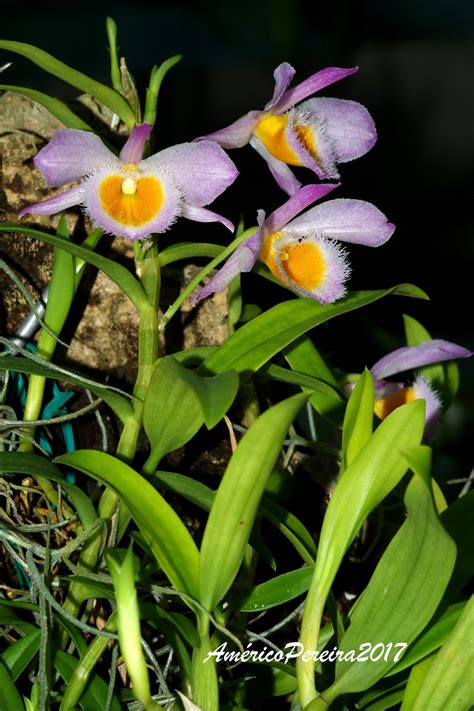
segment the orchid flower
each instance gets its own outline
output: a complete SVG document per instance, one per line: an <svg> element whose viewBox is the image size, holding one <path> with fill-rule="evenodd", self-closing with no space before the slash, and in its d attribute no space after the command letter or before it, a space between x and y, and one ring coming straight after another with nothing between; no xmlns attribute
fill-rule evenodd
<svg viewBox="0 0 474 711"><path fill-rule="evenodd" d="M275 277L302 296L316 299L324 305L342 297L345 292L345 282L350 272L346 253L340 245L339 241L377 247L386 242L391 236L395 228L375 206L365 201L346 199L336 199L314 207L298 217L299 213L336 188L335 183L304 186L284 204L267 217L262 210L258 211L258 231L239 245L224 265L203 288L196 293L193 299L193 304L215 292L222 291L238 273L251 270L259 257L264 261Z"/></svg>
<svg viewBox="0 0 474 711"><path fill-rule="evenodd" d="M52 139L34 158L35 164L51 187L58 187L80 179L80 183L57 196L27 207L21 210L20 217L28 213L51 215L80 204L94 223L104 231L133 240L146 237L152 233L165 232L179 216L200 222L220 222L232 231L234 227L230 221L204 207L221 194L237 177L238 171L223 149L214 142L186 143L167 148L143 160L144 148L152 129L152 125L145 124L134 127L119 156L114 155L102 142L99 137L86 131L71 129L62 129L56 132Z"/></svg>
<svg viewBox="0 0 474 711"><path fill-rule="evenodd" d="M450 342L439 339L432 339L419 345L402 347L391 352L378 361L370 370L374 378L376 391L375 414L382 420L399 406L417 399L424 399L426 403L425 434L428 438L432 436L441 408L441 401L438 394L427 379L421 375L417 375L411 386L400 382L385 381L385 378L410 370L433 364L471 356L472 354L469 350Z"/></svg>
<svg viewBox="0 0 474 711"><path fill-rule="evenodd" d="M287 165L304 166L314 171L320 179L338 177L337 164L353 160L367 153L373 146L377 137L374 123L366 108L357 102L332 98L316 98L300 103L304 99L331 84L355 73L358 67L345 69L331 67L321 70L291 89L287 88L295 73L294 68L286 62L279 65L274 72L275 86L273 97L262 110L251 111L227 127L202 138L214 140L226 149L242 147L248 143L267 161L270 170L280 187L291 196L302 186Z"/></svg>

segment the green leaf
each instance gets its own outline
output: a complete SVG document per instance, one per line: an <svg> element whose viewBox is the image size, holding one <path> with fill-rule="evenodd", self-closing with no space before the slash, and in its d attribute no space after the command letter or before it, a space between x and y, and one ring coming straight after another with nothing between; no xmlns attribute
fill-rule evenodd
<svg viewBox="0 0 474 711"><path fill-rule="evenodd" d="M335 406L339 405L344 401L337 386L332 386L321 380L312 376L290 370L271 363L260 368L260 373L278 381L296 385L318 393L323 395L325 399L331 400Z"/></svg>
<svg viewBox="0 0 474 711"><path fill-rule="evenodd" d="M454 541L457 547L457 557L455 567L448 588L451 594L461 591L471 578L474 567L474 547L471 543L474 539L474 489L455 501L441 514L441 520L446 530Z"/></svg>
<svg viewBox="0 0 474 711"><path fill-rule="evenodd" d="M37 355L46 360L51 360L57 345L59 336L70 310L75 293L75 260L73 256L58 247L54 247L54 260L52 274L49 287L44 319L45 328L41 331L38 342ZM67 224L63 214L60 219L57 231L57 236L66 241L69 239Z"/></svg>
<svg viewBox="0 0 474 711"><path fill-rule="evenodd" d="M7 91L22 95L41 105L45 108L57 119L68 128L83 130L88 131L94 131L91 127L79 117L65 104L59 100L41 92L25 87L0 84L0 91Z"/></svg>
<svg viewBox="0 0 474 711"><path fill-rule="evenodd" d="M88 389L92 392L100 397L117 415L123 423L134 413L130 402L116 392L115 389L100 385L92 381L78 373L71 373L70 371L57 366L49 365L45 360L41 363L24 357L12 356L2 356L0 359L0 372L10 371L38 375L43 377L76 384Z"/></svg>
<svg viewBox="0 0 474 711"><path fill-rule="evenodd" d="M136 699L146 708L151 706L151 696L147 666L141 642L141 635L140 618L137 592L135 586L135 567L134 562L138 561L132 553L132 543L123 557L118 554L122 552L111 548L106 553L106 562L113 580L117 610L117 625L119 637L120 650L132 683L133 693Z"/></svg>
<svg viewBox="0 0 474 711"><path fill-rule="evenodd" d="M393 694L400 692L403 694L405 689L406 682L406 678L398 679L384 679L368 691L357 697L357 707L368 711L368 709L377 709L377 704L381 704L379 708L384 709L386 700L391 698ZM391 708L390 705L385 708Z"/></svg>
<svg viewBox="0 0 474 711"><path fill-rule="evenodd" d="M269 609L292 600L306 592L309 587L314 570L314 566L305 566L305 567L285 573L279 575L265 582L255 586L232 600L230 604L229 608L247 612L254 612Z"/></svg>
<svg viewBox="0 0 474 711"><path fill-rule="evenodd" d="M389 545L378 565L367 587L359 600L351 617L351 623L340 643L341 649L360 649L363 643L372 644L371 656L380 644L375 657L381 652L380 660L368 655L370 663L362 664L341 660L337 660L335 682L325 693L325 699L331 701L341 694L366 690L386 674L397 663L395 643L410 644L426 626L440 603L453 569L456 555L455 545L440 523L432 495L430 472L431 450L427 447L418 447L406 451L404 455L408 464L415 473L406 491L405 500L407 519ZM385 661L387 646L394 643L394 648Z"/></svg>
<svg viewBox="0 0 474 711"><path fill-rule="evenodd" d="M200 370L204 374L218 373L232 369L238 372L242 381L246 380L272 357L303 334L318 325L338 316L372 303L390 294L406 295L418 298L427 298L423 291L411 285L400 285L387 290L354 292L334 304L322 305L311 299L294 299L279 304L244 325L237 331L214 353L206 360Z"/></svg>
<svg viewBox="0 0 474 711"><path fill-rule="evenodd" d="M457 623L465 607L466 602L461 602L452 605L439 614L438 612L419 636L410 646L399 663L388 672L387 676L393 675L413 666L443 645L454 627Z"/></svg>
<svg viewBox="0 0 474 711"><path fill-rule="evenodd" d="M79 584L81 587L83 599L105 599L114 600L114 594L113 585L93 580L87 577L79 575L71 575L69 576L61 576L60 580L70 584L75 583Z"/></svg>
<svg viewBox="0 0 474 711"><path fill-rule="evenodd" d="M306 649L313 650L318 649L318 634L325 603L344 555L368 515L387 495L401 479L408 469L408 463L400 452L416 446L421 442L424 428L425 402L418 400L396 409L383 421L338 481L326 512L321 532L315 569L304 612L300 640ZM315 662L311 660L305 661L300 657L297 662L302 706L309 704L315 698L314 679Z"/></svg>
<svg viewBox="0 0 474 711"><path fill-rule="evenodd" d="M160 252L159 257L161 268L180 260L188 260L201 257L209 257L216 258L224 249L224 247L210 243L183 242L171 245Z"/></svg>
<svg viewBox="0 0 474 711"><path fill-rule="evenodd" d="M56 462L75 468L89 475L113 489L122 499L152 550L161 568L178 590L183 591L194 597L198 597L198 565L199 555L195 544L185 525L171 507L148 481L126 464L108 454L91 450L79 450L56 458Z"/></svg>
<svg viewBox="0 0 474 711"><path fill-rule="evenodd" d="M242 313L243 304L241 286L241 275L237 274L228 286L227 298L228 312L228 318L229 332L233 333L237 324L239 323Z"/></svg>
<svg viewBox="0 0 474 711"><path fill-rule="evenodd" d="M385 711L389 709L392 709L403 699L404 693L403 689L398 689L386 695L378 701L365 707L366 711Z"/></svg>
<svg viewBox="0 0 474 711"><path fill-rule="evenodd" d="M191 439L204 422L210 430L220 421L231 405L238 391L239 381L237 374L231 370L213 377L202 378L176 361L171 355L158 361L155 366L145 400L143 421L146 434L151 444L152 450L147 470L155 468L160 460L169 452L178 449Z"/></svg>
<svg viewBox="0 0 474 711"><path fill-rule="evenodd" d="M167 357L157 361L150 382L144 403L143 424L145 432L150 442L151 448L150 460L146 467L147 473L151 473L166 454L177 449L185 444L193 437L203 424L203 417L201 405L197 393L189 384L186 369L171 357Z"/></svg>
<svg viewBox="0 0 474 711"><path fill-rule="evenodd" d="M38 629L21 638L6 648L1 655L0 659L9 672L13 681L16 681L30 663L39 650L41 631Z"/></svg>
<svg viewBox="0 0 474 711"><path fill-rule="evenodd" d="M232 370L226 371L213 377L202 377L185 368L186 373L186 377L190 387L194 388L199 400L205 425L208 429L212 429L224 416L232 404L237 394L239 387L239 378L236 372Z"/></svg>
<svg viewBox="0 0 474 711"><path fill-rule="evenodd" d="M159 91L164 78L170 69L178 63L181 59L183 55L175 55L164 61L158 68L155 64L152 70L149 83L146 94L144 118L144 122L154 125L156 120L157 106Z"/></svg>
<svg viewBox="0 0 474 711"><path fill-rule="evenodd" d="M4 711L24 711L25 708L19 692L16 687L8 670L4 663L0 659L0 708Z"/></svg>
<svg viewBox="0 0 474 711"><path fill-rule="evenodd" d="M151 478L156 482L158 486L162 486L166 490L182 496L189 501L206 511L210 511L215 494L215 492L203 483L181 474L173 472L160 471L156 471Z"/></svg>
<svg viewBox="0 0 474 711"><path fill-rule="evenodd" d="M38 230L11 223L5 222L0 225L0 232L23 234L60 248L96 267L112 279L129 298L138 310L149 307L148 299L138 280L123 266L117 262L97 254L90 249L80 246L56 236Z"/></svg>
<svg viewBox="0 0 474 711"><path fill-rule="evenodd" d="M117 36L117 26L113 18L107 16L106 23L106 28L109 46L111 78L112 85L117 93L122 94L123 92L123 87L121 77L118 55Z"/></svg>
<svg viewBox="0 0 474 711"><path fill-rule="evenodd" d="M316 546L311 535L299 519L293 514L276 502L263 495L259 508L263 516L275 526L293 545L304 561L312 566L316 557Z"/></svg>
<svg viewBox="0 0 474 711"><path fill-rule="evenodd" d="M68 495L80 519L85 530L94 525L97 520L97 515L89 496L77 486L68 482L57 467L49 460L30 453L14 452L0 452L0 470L3 474L12 473L17 473L26 476L43 477L49 480L59 483Z"/></svg>
<svg viewBox="0 0 474 711"><path fill-rule="evenodd" d="M445 711L453 709L453 711L463 711L471 708L474 703L474 680L472 672L474 664L474 597L471 597L464 610L462 615L447 641L436 655L414 699L402 704L402 711Z"/></svg>
<svg viewBox="0 0 474 711"><path fill-rule="evenodd" d="M349 466L370 438L373 430L374 406L374 386L373 379L369 371L365 368L364 372L356 384L347 405L343 426L342 439L342 453L341 472Z"/></svg>
<svg viewBox="0 0 474 711"><path fill-rule="evenodd" d="M332 580L344 555L368 515L387 495L401 479L408 469L408 465L400 452L416 445L421 441L424 427L424 402L419 400L397 408L383 421L344 473L343 477L338 481L326 512L320 538L315 575L315 581L319 581L319 588L327 581Z"/></svg>
<svg viewBox="0 0 474 711"><path fill-rule="evenodd" d="M278 457L286 434L291 423L307 398L304 393L286 400L271 408L257 419L245 434L231 458L216 494L206 526L201 547L200 564L200 601L210 611L220 602L230 587L239 569L265 486Z"/></svg>
<svg viewBox="0 0 474 711"><path fill-rule="evenodd" d="M410 709L426 677L432 666L436 657L436 654L432 654L419 662L411 669L402 699L403 703L401 708Z"/></svg>
<svg viewBox="0 0 474 711"><path fill-rule="evenodd" d="M85 711L90 711L93 709L105 709L108 691L108 684L96 673L92 671L87 685L84 690L79 701L79 706ZM53 662L53 666L65 681L67 685L75 670L76 666L80 663L78 659L57 649L54 655ZM121 711L121 706L115 696L114 696L110 707L111 711Z"/></svg>
<svg viewBox="0 0 474 711"><path fill-rule="evenodd" d="M125 124L131 129L135 124L135 119L133 111L124 99L114 90L90 78L84 74L68 66L41 49L24 43L6 40L0 40L0 49L10 51L25 57L44 70L78 89L82 92L91 95L120 117Z"/></svg>
<svg viewBox="0 0 474 711"><path fill-rule="evenodd" d="M310 403L319 414L341 426L344 410L345 399L333 374L308 336L304 335L289 345L284 350L284 355L292 370L302 374L317 378L338 392L341 396L338 401L324 393L316 391L311 396Z"/></svg>

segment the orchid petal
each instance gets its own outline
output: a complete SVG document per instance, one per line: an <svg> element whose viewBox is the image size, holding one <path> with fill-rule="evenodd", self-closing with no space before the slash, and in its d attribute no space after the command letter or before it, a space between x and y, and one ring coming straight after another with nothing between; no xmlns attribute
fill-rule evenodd
<svg viewBox="0 0 474 711"><path fill-rule="evenodd" d="M471 351L455 344L441 339L434 339L415 346L408 346L397 349L388 354L381 359L371 368L371 372L374 378L381 379L409 370L419 368L423 366L450 360L461 358L466 358L472 355Z"/></svg>
<svg viewBox="0 0 474 711"><path fill-rule="evenodd" d="M287 165L270 154L263 144L257 139L257 138L252 137L249 144L262 156L267 163L271 173L279 186L289 195L293 195L301 188L302 184L295 176Z"/></svg>
<svg viewBox="0 0 474 711"><path fill-rule="evenodd" d="M287 230L296 235L304 236L312 232L331 239L373 247L377 247L385 243L394 232L395 226L387 221L385 215L372 204L361 200L343 199L335 199L313 208L291 222L287 226Z"/></svg>
<svg viewBox="0 0 474 711"><path fill-rule="evenodd" d="M203 141L196 143L185 143L168 148L141 162L139 168L148 171L168 171L172 173L186 203L198 206L204 206L216 199L228 186L232 184L238 175L237 168L221 147L213 141Z"/></svg>
<svg viewBox="0 0 474 711"><path fill-rule="evenodd" d="M204 287L194 293L192 300L193 307L198 302L213 293L223 291L229 284L239 273L248 272L252 269L258 258L263 243L264 229L262 225L259 230L252 236L239 245L222 267L210 280Z"/></svg>
<svg viewBox="0 0 474 711"><path fill-rule="evenodd" d="M359 67L349 68L342 68L328 67L314 74L299 84L285 92L277 103L273 108L274 113L281 114L313 94L334 83L357 72Z"/></svg>
<svg viewBox="0 0 474 711"><path fill-rule="evenodd" d="M34 159L34 164L41 172L50 187L58 187L82 177L105 163L113 165L119 165L118 158L103 144L99 137L92 133L76 129L60 129L54 135L50 142L38 152Z"/></svg>
<svg viewBox="0 0 474 711"><path fill-rule="evenodd" d="M206 223L219 222L232 232L234 231L234 226L232 222L226 218L216 213L205 208L188 204L183 204L182 209L181 216L194 221Z"/></svg>
<svg viewBox="0 0 474 711"><path fill-rule="evenodd" d="M372 148L378 138L374 122L366 108L358 102L333 98L325 98L321 97L306 101L297 108L301 111L310 112L311 122L318 126L323 126L326 139L330 144L338 163L348 162L364 155Z"/></svg>
<svg viewBox="0 0 474 711"><path fill-rule="evenodd" d="M336 157L330 141L329 141L325 131L325 127L321 124L313 124L309 123L307 114L299 108L290 112L289 119L285 129L285 136L288 144L291 149L298 158L301 164L313 171L321 179L331 178L336 180L339 176L336 163ZM313 139L312 141L315 147L315 152L313 155L303 143L297 129L305 126L311 132Z"/></svg>
<svg viewBox="0 0 474 711"><path fill-rule="evenodd" d="M88 215L100 228L106 232L132 240L144 238L151 234L166 231L181 213L182 196L171 174L165 170L141 170L133 174L137 187L135 208L131 201L135 199L135 195L121 195L120 181L130 178L130 172L111 172L109 167L104 167L87 177L82 183L84 207ZM111 183L112 180L116 182L116 193L111 197L109 205L101 192L103 186ZM140 193L140 182L143 178L151 183L155 190L154 196L149 194L142 197ZM154 197L155 205L153 208L151 197Z"/></svg>
<svg viewBox="0 0 474 711"><path fill-rule="evenodd" d="M245 116L240 118L228 126L222 129L202 137L195 139L195 142L200 142L204 140L208 140L216 142L222 147L226 149L240 148L248 144L253 131L264 113L263 111L249 111Z"/></svg>
<svg viewBox="0 0 474 711"><path fill-rule="evenodd" d="M139 163L142 159L145 145L153 129L152 125L146 123L144 124L134 126L120 154L120 158L124 164Z"/></svg>
<svg viewBox="0 0 474 711"><path fill-rule="evenodd" d="M295 74L295 70L289 63L285 62L277 67L274 72L275 86L274 93L271 100L265 105L265 110L269 110L274 107L281 98Z"/></svg>
<svg viewBox="0 0 474 711"><path fill-rule="evenodd" d="M23 208L17 215L21 218L27 214L52 215L60 212L73 206L80 204L82 200L83 194L82 186L76 186L56 196L35 204Z"/></svg>
<svg viewBox="0 0 474 711"><path fill-rule="evenodd" d="M266 221L266 229L271 234L279 231L295 217L309 206L337 188L340 184L333 184L327 183L325 184L314 184L305 186L292 195L289 200L270 214Z"/></svg>

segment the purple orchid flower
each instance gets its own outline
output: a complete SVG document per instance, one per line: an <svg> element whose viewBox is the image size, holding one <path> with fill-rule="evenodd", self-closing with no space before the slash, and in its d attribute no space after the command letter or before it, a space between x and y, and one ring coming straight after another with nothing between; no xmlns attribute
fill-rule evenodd
<svg viewBox="0 0 474 711"><path fill-rule="evenodd" d="M433 435L441 409L441 400L439 395L425 377L418 375L410 386L400 382L385 381L385 378L410 370L433 364L471 356L472 352L463 347L441 339L433 339L419 345L402 347L393 351L377 361L371 369L372 376L374 377L376 394L375 413L382 420L396 408L403 404L418 399L424 399L426 403L425 428L425 439L430 439Z"/></svg>
<svg viewBox="0 0 474 711"><path fill-rule="evenodd" d="M94 133L73 129L60 129L33 160L50 187L58 187L79 179L81 183L59 195L21 210L20 217L28 213L51 215L75 205L81 205L89 217L104 231L133 240L144 238L152 233L165 232L179 216L200 222L220 222L233 232L233 226L230 221L204 207L221 194L237 177L238 171L223 149L214 142L186 143L167 148L143 160L144 148L152 129L152 125L145 124L134 127L119 156L115 156Z"/></svg>
<svg viewBox="0 0 474 711"><path fill-rule="evenodd" d="M300 103L304 99L326 87L358 71L358 67L345 69L332 67L321 70L291 89L287 88L295 73L294 68L286 62L279 65L274 72L275 86L273 97L261 111L251 111L227 127L202 138L214 140L226 149L242 147L248 143L267 161L270 170L280 187L291 196L302 186L287 165L304 166L314 171L320 179L338 177L337 164L353 160L367 153L373 146L377 137L374 123L366 108L357 102L332 98L318 98Z"/></svg>
<svg viewBox="0 0 474 711"><path fill-rule="evenodd" d="M335 183L304 186L282 206L266 217L262 210L258 211L258 231L238 247L224 265L203 288L196 292L193 300L193 304L215 292L222 291L238 273L251 270L258 258L262 259L277 278L303 297L313 298L324 304L330 303L342 297L345 292L345 282L350 272L346 253L338 242L354 243L374 247L384 244L391 236L395 228L374 205L360 200L336 199L314 207L298 217L299 213L336 188Z"/></svg>

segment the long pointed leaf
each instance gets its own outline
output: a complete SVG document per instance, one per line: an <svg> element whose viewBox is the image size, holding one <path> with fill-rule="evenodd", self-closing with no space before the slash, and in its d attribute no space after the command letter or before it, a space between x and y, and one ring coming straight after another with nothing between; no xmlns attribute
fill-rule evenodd
<svg viewBox="0 0 474 711"><path fill-rule="evenodd" d="M84 93L90 94L120 117L129 128L133 128L135 121L134 113L125 100L114 90L90 78L84 74L70 67L46 52L34 46L24 43L6 40L0 40L0 48L23 56L47 72L70 84Z"/></svg>
<svg viewBox="0 0 474 711"><path fill-rule="evenodd" d="M237 331L216 351L204 362L200 369L203 374L218 373L232 369L238 371L242 382L246 380L272 357L307 331L335 317L370 304L390 294L404 295L419 298L427 298L424 293L415 286L404 284L385 290L354 292L334 304L322 305L311 299L294 299L279 304L247 323Z"/></svg>
<svg viewBox="0 0 474 711"><path fill-rule="evenodd" d="M355 458L372 435L373 425L374 401L374 385L372 377L369 371L365 370L355 387L348 402L344 419L342 439L342 454L341 471L347 467Z"/></svg>
<svg viewBox="0 0 474 711"><path fill-rule="evenodd" d="M398 408L383 421L338 481L326 512L321 533L314 575L308 596L304 613L300 640L306 650L317 650L319 629L324 608L331 586L344 555L367 516L399 482L408 469L408 464L400 452L418 445L423 435L425 402L418 400ZM301 656L297 661L302 706L310 704L316 696L314 681L315 661L304 661Z"/></svg>
<svg viewBox="0 0 474 711"><path fill-rule="evenodd" d="M420 447L406 452L405 456L410 466L415 473L406 491L405 500L408 515L406 521L391 542L379 563L351 618L351 624L339 645L344 649L359 649L363 642L381 646L383 653L379 659L374 659L366 666L348 661L338 661L336 665L336 680L332 687L324 692L326 700L331 701L341 694L366 690L394 667L396 649L386 657L385 652L390 642L410 644L424 628L440 603L453 569L456 555L455 545L440 523L432 495L430 473L430 450L426 447Z"/></svg>
<svg viewBox="0 0 474 711"><path fill-rule="evenodd" d="M147 480L126 464L107 454L91 450L79 450L57 458L56 462L76 468L112 488L122 499L152 550L159 564L165 573L178 590L186 592L194 597L198 597L198 567L199 553L189 532L174 510Z"/></svg>
<svg viewBox="0 0 474 711"><path fill-rule="evenodd" d="M0 708L4 711L24 711L24 705L19 692L16 687L8 670L4 664L0 659Z"/></svg>
<svg viewBox="0 0 474 711"><path fill-rule="evenodd" d="M285 436L291 423L307 398L307 394L300 394L286 400L273 407L258 418L243 437L231 459L216 494L204 533L200 559L200 600L207 609L212 609L225 595L238 572L266 483L279 455Z"/></svg>
<svg viewBox="0 0 474 711"><path fill-rule="evenodd" d="M474 678L472 673L474 665L474 597L471 597L460 619L444 645L435 657L413 702L402 705L403 711L447 711L451 709L462 711L473 708L474 700Z"/></svg>

